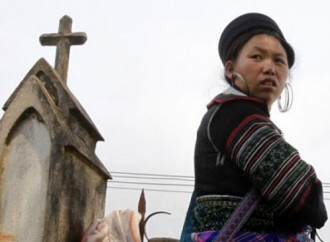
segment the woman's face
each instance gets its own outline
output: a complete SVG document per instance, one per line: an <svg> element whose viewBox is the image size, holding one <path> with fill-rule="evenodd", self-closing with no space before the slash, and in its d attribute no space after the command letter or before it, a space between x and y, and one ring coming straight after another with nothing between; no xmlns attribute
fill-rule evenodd
<svg viewBox="0 0 330 242"><path fill-rule="evenodd" d="M225 66L226 70L226 75L243 91L249 91L249 95L266 101L269 111L274 101L279 97L283 89L288 76L289 71L286 52L284 48L276 38L272 36L264 34L260 34L254 36L244 45L239 53L235 63L228 61ZM246 90L245 84L237 77L232 75L234 71L242 75L245 79L249 90Z"/></svg>

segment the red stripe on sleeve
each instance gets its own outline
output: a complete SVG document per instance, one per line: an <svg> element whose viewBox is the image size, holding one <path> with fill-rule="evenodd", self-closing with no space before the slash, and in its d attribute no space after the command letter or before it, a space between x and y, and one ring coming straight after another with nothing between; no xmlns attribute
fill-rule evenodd
<svg viewBox="0 0 330 242"><path fill-rule="evenodd" d="M271 186L267 187L269 188L263 192L263 196L268 197L269 195L272 191L278 184L281 180L286 174L294 165L300 158L299 156L294 156L285 166L283 170L279 173L274 181L273 180Z"/></svg>
<svg viewBox="0 0 330 242"><path fill-rule="evenodd" d="M289 214L289 216L290 216L299 211L303 205L305 201L306 198L312 189L313 185L317 183L318 179L316 177L309 185L306 189L301 198L299 202L296 206Z"/></svg>
<svg viewBox="0 0 330 242"><path fill-rule="evenodd" d="M237 127L236 127L230 135L226 143L226 153L228 152L230 145L235 136L251 121L255 119L261 119L265 121L269 121L269 118L266 117L262 115L256 114L246 117Z"/></svg>
<svg viewBox="0 0 330 242"><path fill-rule="evenodd" d="M297 185L296 183L294 190L292 191L290 196L289 196L278 210L281 211L282 211L287 204L294 198L297 193L297 192L303 185L306 181L314 172L314 171L312 168L305 176L305 178L301 180ZM294 213L300 209L304 203L305 199L311 190L312 188L313 183L314 185L315 179L314 181L310 183L306 189L301 197L299 202L296 206L289 214L289 215Z"/></svg>

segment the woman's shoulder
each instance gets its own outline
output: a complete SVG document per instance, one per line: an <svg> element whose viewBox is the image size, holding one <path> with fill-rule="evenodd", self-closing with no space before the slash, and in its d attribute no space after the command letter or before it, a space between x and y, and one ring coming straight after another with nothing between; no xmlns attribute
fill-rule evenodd
<svg viewBox="0 0 330 242"><path fill-rule="evenodd" d="M226 98L221 104L221 112L219 112L219 116L225 115L230 119L239 121L251 115L261 115L266 117L269 118L269 113L266 104L260 100L252 97L247 97L244 99L240 97L230 97L230 99Z"/></svg>
<svg viewBox="0 0 330 242"><path fill-rule="evenodd" d="M269 114L266 103L262 100L254 97L248 96L236 89L232 87L230 87L222 93L216 96L207 106L208 109L215 105L221 105L221 110L225 110L229 112L229 114L235 112L234 114L241 116L245 116L245 114L254 113L259 113L268 117L269 117Z"/></svg>
<svg viewBox="0 0 330 242"><path fill-rule="evenodd" d="M221 105L214 114L212 120L210 124L210 134L212 138L221 148L221 150L224 150L227 139L234 130L248 119L255 118L260 120L269 121L269 113L266 104L259 99L253 98L254 97L231 95L225 95L221 94L215 98L213 104L208 107Z"/></svg>
<svg viewBox="0 0 330 242"><path fill-rule="evenodd" d="M218 130L219 129L229 131L235 129L240 123L249 118L255 117L258 119L268 120L270 121L269 117L269 113L267 107L264 103L260 102L256 102L255 100L251 99L243 99L232 97L231 99L224 102L220 104L220 107L214 115L210 126Z"/></svg>

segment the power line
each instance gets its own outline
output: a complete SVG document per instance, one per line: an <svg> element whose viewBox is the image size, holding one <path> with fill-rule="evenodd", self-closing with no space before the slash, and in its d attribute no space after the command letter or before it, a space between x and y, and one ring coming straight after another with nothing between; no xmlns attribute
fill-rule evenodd
<svg viewBox="0 0 330 242"><path fill-rule="evenodd" d="M147 185L151 185L168 186L187 186L192 187L195 185L185 184L176 184L170 183L172 184L168 183L155 183L141 182L137 182L121 181L111 181L108 183L115 183L132 184Z"/></svg>
<svg viewBox="0 0 330 242"><path fill-rule="evenodd" d="M116 171L118 172L110 172L113 174L119 174L114 176L115 177L120 178L135 179L139 179L164 180L188 181L193 182L194 180L194 176L174 175L159 174L145 173L124 172L120 172ZM167 183L163 183L141 182L119 181L110 180L107 182L112 183L132 184L141 185L163 186L176 186L191 187L195 186L192 184L185 184ZM325 182L322 184L324 189L326 190L330 187L330 183ZM327 194L330 193L330 191L324 191L323 193ZM150 189L155 191L158 189ZM326 199L324 200L328 200L330 199Z"/></svg>
<svg viewBox="0 0 330 242"><path fill-rule="evenodd" d="M157 189L141 188L125 187L120 187L114 186L110 185L112 186L107 186L108 190L109 188L114 189L131 190L137 190L141 191L143 189L146 191L160 192L164 192L181 193L190 193L191 195L192 191L173 190L161 189ZM329 201L330 201L330 198L324 198L324 200Z"/></svg>
<svg viewBox="0 0 330 242"><path fill-rule="evenodd" d="M120 172L114 171L116 172L109 172L112 174L119 174L132 175L149 176L153 176L166 177L170 177L185 178L189 178L194 179L194 176L177 175L173 175L159 174L145 173L141 173L125 172Z"/></svg>
<svg viewBox="0 0 330 242"><path fill-rule="evenodd" d="M174 178L168 177L170 178L154 177L149 177L133 176L119 175L115 175L111 177L116 178L126 178L143 179L148 179L165 180L171 180L184 181L188 181L193 182L194 180L195 179L185 178Z"/></svg>
<svg viewBox="0 0 330 242"><path fill-rule="evenodd" d="M136 176L148 176L150 177L146 179L161 179L159 178L154 178L157 177L167 177L167 179L174 178L186 178L194 180L195 177L194 176L178 175L174 175L168 174L170 175L164 174L146 173L141 173L127 172L113 171L115 172L111 172L111 174L116 174L129 175L133 175L134 177L130 177L132 178L138 178L142 179L142 177L135 177ZM328 182L323 182L322 184L327 187L330 186L330 183ZM125 177L123 176L115 176L118 177ZM127 178L130 178L128 175Z"/></svg>
<svg viewBox="0 0 330 242"><path fill-rule="evenodd" d="M182 191L172 190L158 189L154 189L142 188L144 189L143 190L147 191L164 192L181 193L190 193L191 195L192 191ZM115 189L132 190L137 190L141 191L142 189L139 188L124 187L108 186L107 188Z"/></svg>

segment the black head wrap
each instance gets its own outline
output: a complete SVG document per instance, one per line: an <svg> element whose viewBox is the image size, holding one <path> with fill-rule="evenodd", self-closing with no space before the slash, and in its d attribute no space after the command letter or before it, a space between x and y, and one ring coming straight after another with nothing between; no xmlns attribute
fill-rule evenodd
<svg viewBox="0 0 330 242"><path fill-rule="evenodd" d="M269 17L265 15L258 13L250 13L239 16L235 19L229 23L222 33L220 39L218 48L220 59L224 62L225 55L228 49L234 40L243 34L253 30L259 29L263 29L272 31L277 33L280 37L280 41L285 50L287 54L289 68L291 68L294 63L295 57L294 50L285 39L284 36L276 22Z"/></svg>

